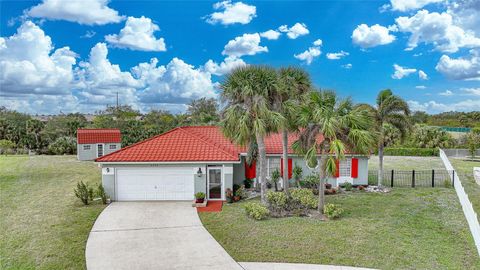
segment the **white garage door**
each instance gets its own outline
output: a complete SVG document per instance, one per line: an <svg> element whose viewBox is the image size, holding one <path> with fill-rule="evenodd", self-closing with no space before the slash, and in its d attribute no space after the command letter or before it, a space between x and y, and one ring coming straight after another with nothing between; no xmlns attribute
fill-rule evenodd
<svg viewBox="0 0 480 270"><path fill-rule="evenodd" d="M117 201L156 200L192 200L194 196L194 181L193 168L187 167L168 167L150 168L133 168L117 169Z"/></svg>

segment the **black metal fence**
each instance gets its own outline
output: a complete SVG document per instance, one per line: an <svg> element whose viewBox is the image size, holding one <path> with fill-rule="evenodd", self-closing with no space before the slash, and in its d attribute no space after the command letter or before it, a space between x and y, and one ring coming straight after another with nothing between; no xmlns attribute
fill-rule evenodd
<svg viewBox="0 0 480 270"><path fill-rule="evenodd" d="M385 170L383 173L382 184L383 186L398 187L452 187L455 179L454 172L453 170ZM368 179L369 185L378 185L378 171L374 170L369 170L368 175Z"/></svg>

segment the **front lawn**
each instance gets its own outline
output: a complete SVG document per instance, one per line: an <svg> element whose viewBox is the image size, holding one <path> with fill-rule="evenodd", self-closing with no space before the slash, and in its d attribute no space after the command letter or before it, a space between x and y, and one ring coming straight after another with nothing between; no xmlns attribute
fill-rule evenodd
<svg viewBox="0 0 480 270"><path fill-rule="evenodd" d="M473 167L480 167L480 162L467 160L464 158L456 158L450 157L449 160L457 172L464 188L473 206L476 213L480 215L480 186L475 182L473 174Z"/></svg>
<svg viewBox="0 0 480 270"><path fill-rule="evenodd" d="M442 160L438 157L427 157L405 156L384 156L384 170L388 171L389 170L429 170L436 169L445 170ZM379 165L379 161L378 156L371 156L368 163L368 170L378 170Z"/></svg>
<svg viewBox="0 0 480 270"><path fill-rule="evenodd" d="M308 218L294 217L277 219L273 218L262 221L255 221L246 217L241 203L225 205L221 213L199 213L203 223L208 230L236 261L277 262L305 263L354 266L384 269L480 269L480 261L459 203L453 189L437 188L398 188L387 194L353 193L327 196L327 202L341 205L345 210L344 216L339 220L323 221Z"/></svg>
<svg viewBox="0 0 480 270"><path fill-rule="evenodd" d="M73 190L77 182L81 180L94 184L99 184L101 175L99 169L93 162L78 162L74 156L0 156L0 211L1 215L0 222L1 231L0 236L0 269L85 269L85 245L90 230L96 218L104 207L100 202L86 207L74 196Z"/></svg>

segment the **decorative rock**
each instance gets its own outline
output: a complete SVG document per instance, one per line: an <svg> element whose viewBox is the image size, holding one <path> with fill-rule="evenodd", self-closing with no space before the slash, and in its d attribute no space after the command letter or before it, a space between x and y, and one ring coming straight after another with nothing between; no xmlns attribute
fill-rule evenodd
<svg viewBox="0 0 480 270"><path fill-rule="evenodd" d="M365 191L368 192L383 193L387 193L391 191L392 190L388 188L383 186L382 187L376 186L369 186L365 188Z"/></svg>

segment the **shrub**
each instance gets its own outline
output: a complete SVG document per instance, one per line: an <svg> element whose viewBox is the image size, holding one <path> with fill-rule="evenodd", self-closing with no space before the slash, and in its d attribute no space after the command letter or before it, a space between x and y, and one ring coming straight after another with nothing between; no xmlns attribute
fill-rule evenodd
<svg viewBox="0 0 480 270"><path fill-rule="evenodd" d="M265 196L265 197L267 201L270 212L275 216L283 216L287 207L288 198L286 194L284 192L280 192L268 191Z"/></svg>
<svg viewBox="0 0 480 270"><path fill-rule="evenodd" d="M74 190L75 196L81 200L84 205L88 205L91 200L93 196L90 191L92 190L89 186L82 181L81 181L77 183L77 186Z"/></svg>
<svg viewBox="0 0 480 270"><path fill-rule="evenodd" d="M101 183L98 185L97 192L97 197L98 195L101 199L103 204L107 204L107 199L108 197L106 193L105 192L103 185Z"/></svg>
<svg viewBox="0 0 480 270"><path fill-rule="evenodd" d="M334 219L338 218L342 215L343 211L344 210L336 205L329 203L327 203L324 207L324 214L330 219Z"/></svg>
<svg viewBox="0 0 480 270"><path fill-rule="evenodd" d="M264 205L257 203L251 202L245 204L244 208L248 216L256 220L261 220L267 218L269 214L269 210Z"/></svg>
<svg viewBox="0 0 480 270"><path fill-rule="evenodd" d="M303 174L303 170L301 166L299 166L296 162L295 164L292 171L292 178L294 179L295 183L298 188L300 187L300 179L301 179Z"/></svg>
<svg viewBox="0 0 480 270"><path fill-rule="evenodd" d="M3 139L1 140L0 141L0 154L12 154L14 151L15 146L16 148L16 144L9 140Z"/></svg>
<svg viewBox="0 0 480 270"><path fill-rule="evenodd" d="M309 209L313 209L317 208L318 204L318 201L316 197L311 189L291 189L290 192L291 200L293 204L298 204L302 208Z"/></svg>
<svg viewBox="0 0 480 270"><path fill-rule="evenodd" d="M439 152L438 148L385 148L384 151L384 155L389 156L438 156Z"/></svg>
<svg viewBox="0 0 480 270"><path fill-rule="evenodd" d="M48 152L51 154L59 155L68 154L75 154L76 152L76 139L72 137L71 137L63 136L65 137L60 137L58 138L52 143L48 146Z"/></svg>
<svg viewBox="0 0 480 270"><path fill-rule="evenodd" d="M235 196L239 196L241 198L248 198L248 194L245 189L245 186L241 185L243 186L241 186L236 190L235 195Z"/></svg>
<svg viewBox="0 0 480 270"><path fill-rule="evenodd" d="M316 172L305 177L303 181L300 182L301 187L314 189L318 189L318 185L320 181L319 175Z"/></svg>
<svg viewBox="0 0 480 270"><path fill-rule="evenodd" d="M253 183L253 179L245 179L244 182L245 189L246 188L248 189L251 188Z"/></svg>
<svg viewBox="0 0 480 270"><path fill-rule="evenodd" d="M347 182L343 184L343 188L347 191L351 191L353 188L352 184L348 182Z"/></svg>
<svg viewBox="0 0 480 270"><path fill-rule="evenodd" d="M197 192L196 194L195 192L195 198L198 199L205 199L206 196L205 193L201 192Z"/></svg>
<svg viewBox="0 0 480 270"><path fill-rule="evenodd" d="M280 178L281 174L280 176L280 171L277 169L276 169L272 172L271 177L271 181L274 183L275 191L278 191L278 182Z"/></svg>

